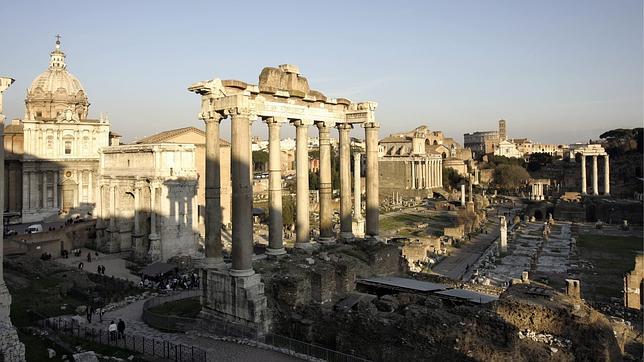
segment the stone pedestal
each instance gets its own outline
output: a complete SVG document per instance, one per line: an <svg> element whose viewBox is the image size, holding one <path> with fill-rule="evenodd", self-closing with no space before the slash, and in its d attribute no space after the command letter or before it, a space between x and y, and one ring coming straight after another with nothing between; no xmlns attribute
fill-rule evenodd
<svg viewBox="0 0 644 362"><path fill-rule="evenodd" d="M211 270L206 271L206 275L203 302L202 316L207 319L230 322L256 330L259 335L268 332L270 325L267 307L267 302L264 292L264 285L259 274L255 274L248 276L231 276L228 270Z"/></svg>
<svg viewBox="0 0 644 362"><path fill-rule="evenodd" d="M150 245L148 253L148 257L151 262L154 262L161 261L161 245L159 236L156 234L150 234L149 237Z"/></svg>
<svg viewBox="0 0 644 362"><path fill-rule="evenodd" d="M361 238L361 239L365 237L365 222L364 218L357 219L353 218L355 219L352 222L352 227L353 235L357 238Z"/></svg>
<svg viewBox="0 0 644 362"><path fill-rule="evenodd" d="M475 211L475 206L473 201L468 201L466 204L466 209L468 213L474 213Z"/></svg>
<svg viewBox="0 0 644 362"><path fill-rule="evenodd" d="M499 254L508 252L507 251L507 224L505 216L500 216L499 221L499 232L500 230L499 243L498 252Z"/></svg>
<svg viewBox="0 0 644 362"><path fill-rule="evenodd" d="M11 323L9 315L10 313L11 297L7 288L3 280L0 280L0 354L4 361L25 361L25 347L23 343L21 343L18 337L17 331Z"/></svg>

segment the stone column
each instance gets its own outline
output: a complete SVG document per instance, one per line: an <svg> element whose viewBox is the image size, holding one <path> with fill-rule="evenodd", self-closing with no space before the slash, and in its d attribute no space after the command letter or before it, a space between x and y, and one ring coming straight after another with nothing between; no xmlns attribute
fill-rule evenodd
<svg viewBox="0 0 644 362"><path fill-rule="evenodd" d="M583 195L587 194L587 190L586 169L586 157L582 152L581 157L581 174L582 178L581 183L581 194Z"/></svg>
<svg viewBox="0 0 644 362"><path fill-rule="evenodd" d="M29 177L30 171L23 171L22 181L23 183L22 206L21 208L24 212L30 209L30 190Z"/></svg>
<svg viewBox="0 0 644 362"><path fill-rule="evenodd" d="M160 237L157 233L156 225L157 209L156 194L157 186L153 183L150 187L150 233L148 237L150 244L148 254L149 258L153 261L157 261L161 259L160 240L159 242Z"/></svg>
<svg viewBox="0 0 644 362"><path fill-rule="evenodd" d="M340 123L336 125L339 130L340 182L340 217L341 221L340 234L340 238L345 241L353 240L351 208L351 192L350 153L350 141L349 132L354 127L350 124L344 123Z"/></svg>
<svg viewBox="0 0 644 362"><path fill-rule="evenodd" d="M470 175L469 182L469 193L468 200L469 202L473 202L473 184L472 175Z"/></svg>
<svg viewBox="0 0 644 362"><path fill-rule="evenodd" d="M507 224L505 216L500 216L499 219L499 229L500 233L499 238L499 243L498 250L497 254L506 253L507 251Z"/></svg>
<svg viewBox="0 0 644 362"><path fill-rule="evenodd" d="M592 166L593 167L592 172L593 191L593 195L597 195L599 194L598 189L598 174L597 155L593 155L592 157L593 161Z"/></svg>
<svg viewBox="0 0 644 362"><path fill-rule="evenodd" d="M138 237L140 233L140 222L139 218L140 214L140 188L137 184L135 187L134 194L134 237Z"/></svg>
<svg viewBox="0 0 644 362"><path fill-rule="evenodd" d="M604 194L606 195L610 195L610 167L609 156L607 153L604 157Z"/></svg>
<svg viewBox="0 0 644 362"><path fill-rule="evenodd" d="M415 166L415 162L413 158L412 157L411 164L411 179L412 181L411 186L411 190L416 189L416 185Z"/></svg>
<svg viewBox="0 0 644 362"><path fill-rule="evenodd" d="M280 130L281 124L273 118L266 118L265 121L267 123L269 131L269 164L268 162L269 175L269 244L266 250L266 254L271 255L282 255L286 253L283 244L283 225L282 202L281 156L280 141Z"/></svg>
<svg viewBox="0 0 644 362"><path fill-rule="evenodd" d="M465 206L465 184L461 184L461 206Z"/></svg>
<svg viewBox="0 0 644 362"><path fill-rule="evenodd" d="M360 167L361 154L359 152L355 152L354 155L354 213L353 217L357 219L362 219L361 208L361 198Z"/></svg>
<svg viewBox="0 0 644 362"><path fill-rule="evenodd" d="M78 202L76 206L80 206L82 204L83 200L83 178L84 170L80 170L79 172L78 181L78 199L77 197Z"/></svg>
<svg viewBox="0 0 644 362"><path fill-rule="evenodd" d="M42 174L42 207L43 209L47 207L47 171L43 171Z"/></svg>
<svg viewBox="0 0 644 362"><path fill-rule="evenodd" d="M249 147L250 137L249 116L244 109L235 108L230 110L232 114L231 161L232 197L232 222L233 226L232 237L232 265L229 275L242 277L254 275L254 271L252 267L253 239L252 210L252 192L250 180L250 168L251 156Z"/></svg>
<svg viewBox="0 0 644 362"><path fill-rule="evenodd" d="M102 186L99 181L98 187L97 187L96 210L95 214L92 216L97 219L96 220L96 228L102 228L104 219L103 205L102 194ZM55 196L54 197L54 207L56 207L56 196ZM54 195L55 195L55 189L54 187ZM55 183L55 179L54 177L54 181ZM53 174L56 175L56 173Z"/></svg>
<svg viewBox="0 0 644 362"><path fill-rule="evenodd" d="M319 191L320 199L319 203L320 207L319 217L320 221L320 232L319 241L322 243L330 243L334 241L332 218L333 211L331 206L332 194L332 182L331 159L330 129L326 123L318 121L317 126L319 130L319 141L320 167L319 176L320 180L319 185Z"/></svg>
<svg viewBox="0 0 644 362"><path fill-rule="evenodd" d="M379 234L379 179L378 156L378 136L379 124L375 122L363 123L365 130L366 156L366 235L372 239L377 239Z"/></svg>
<svg viewBox="0 0 644 362"><path fill-rule="evenodd" d="M88 172L88 201L89 203L93 202L93 172L94 171L90 170Z"/></svg>
<svg viewBox="0 0 644 362"><path fill-rule="evenodd" d="M205 261L206 267L212 267L223 264L222 251L221 228L221 176L220 169L221 165L220 154L220 123L222 116L217 113L209 113L202 117L206 126L206 149L205 172L205 233L204 248L206 260Z"/></svg>
<svg viewBox="0 0 644 362"><path fill-rule="evenodd" d="M295 247L300 248L307 248L311 246L310 233L309 196L309 182L308 135L308 129L309 123L302 120L298 120L293 122L296 127L296 240Z"/></svg>

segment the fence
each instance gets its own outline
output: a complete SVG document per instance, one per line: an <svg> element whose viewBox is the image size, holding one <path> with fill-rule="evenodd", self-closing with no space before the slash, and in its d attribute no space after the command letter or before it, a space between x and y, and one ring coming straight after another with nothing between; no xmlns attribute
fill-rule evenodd
<svg viewBox="0 0 644 362"><path fill-rule="evenodd" d="M231 337L235 337L247 342L252 342L256 345L292 355L296 354L304 357L320 359L335 362L362 362L367 360L357 356L344 353L288 337L270 333L258 335L257 330L246 326L221 320L197 318L188 318L154 314L148 309L165 303L202 296L201 290L191 290L172 295L154 297L144 303L142 318L147 324L155 328L160 329L184 332L191 331L198 331L213 335Z"/></svg>
<svg viewBox="0 0 644 362"><path fill-rule="evenodd" d="M185 345L139 335L125 335L118 339L116 334L111 335L106 331L92 327L82 326L76 323L58 318L51 318L38 321L40 327L51 329L60 334L81 338L92 341L96 343L120 348L139 353L156 358L161 358L174 361L206 362L208 359L208 355L207 351L197 347Z"/></svg>

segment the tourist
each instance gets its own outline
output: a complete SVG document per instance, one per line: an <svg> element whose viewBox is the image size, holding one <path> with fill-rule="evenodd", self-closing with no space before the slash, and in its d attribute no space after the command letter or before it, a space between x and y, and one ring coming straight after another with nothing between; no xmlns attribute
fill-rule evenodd
<svg viewBox="0 0 644 362"><path fill-rule="evenodd" d="M118 337L119 339L124 338L125 322L121 319L119 319L118 326Z"/></svg>
<svg viewBox="0 0 644 362"><path fill-rule="evenodd" d="M87 256L87 260L89 264L92 260L91 256L91 252L88 252Z"/></svg>
<svg viewBox="0 0 644 362"><path fill-rule="evenodd" d="M113 321L112 320L108 328L109 335L109 339L112 341L116 341L117 335L117 326L115 322Z"/></svg>
<svg viewBox="0 0 644 362"><path fill-rule="evenodd" d="M101 265L98 265L97 268L97 274L98 274L100 275L102 270L101 267Z"/></svg>
<svg viewBox="0 0 644 362"><path fill-rule="evenodd" d="M101 307L98 312L99 316L100 323L101 322L103 322L103 317L105 313L104 309L105 308Z"/></svg>
<svg viewBox="0 0 644 362"><path fill-rule="evenodd" d="M83 270L84 265L83 262L79 262L78 267L79 270Z"/></svg>
<svg viewBox="0 0 644 362"><path fill-rule="evenodd" d="M105 275L105 266L103 265L101 265L101 274L104 275Z"/></svg>

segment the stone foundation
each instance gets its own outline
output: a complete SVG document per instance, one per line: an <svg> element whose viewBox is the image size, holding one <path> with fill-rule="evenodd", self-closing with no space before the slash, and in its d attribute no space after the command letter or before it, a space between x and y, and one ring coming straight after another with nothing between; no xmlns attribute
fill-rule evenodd
<svg viewBox="0 0 644 362"><path fill-rule="evenodd" d="M230 322L250 328L261 334L268 332L270 324L267 307L267 300L264 294L264 284L261 280L261 275L257 274L242 277L230 275L228 270L209 269L206 273L207 278L205 283L202 314L203 318Z"/></svg>

